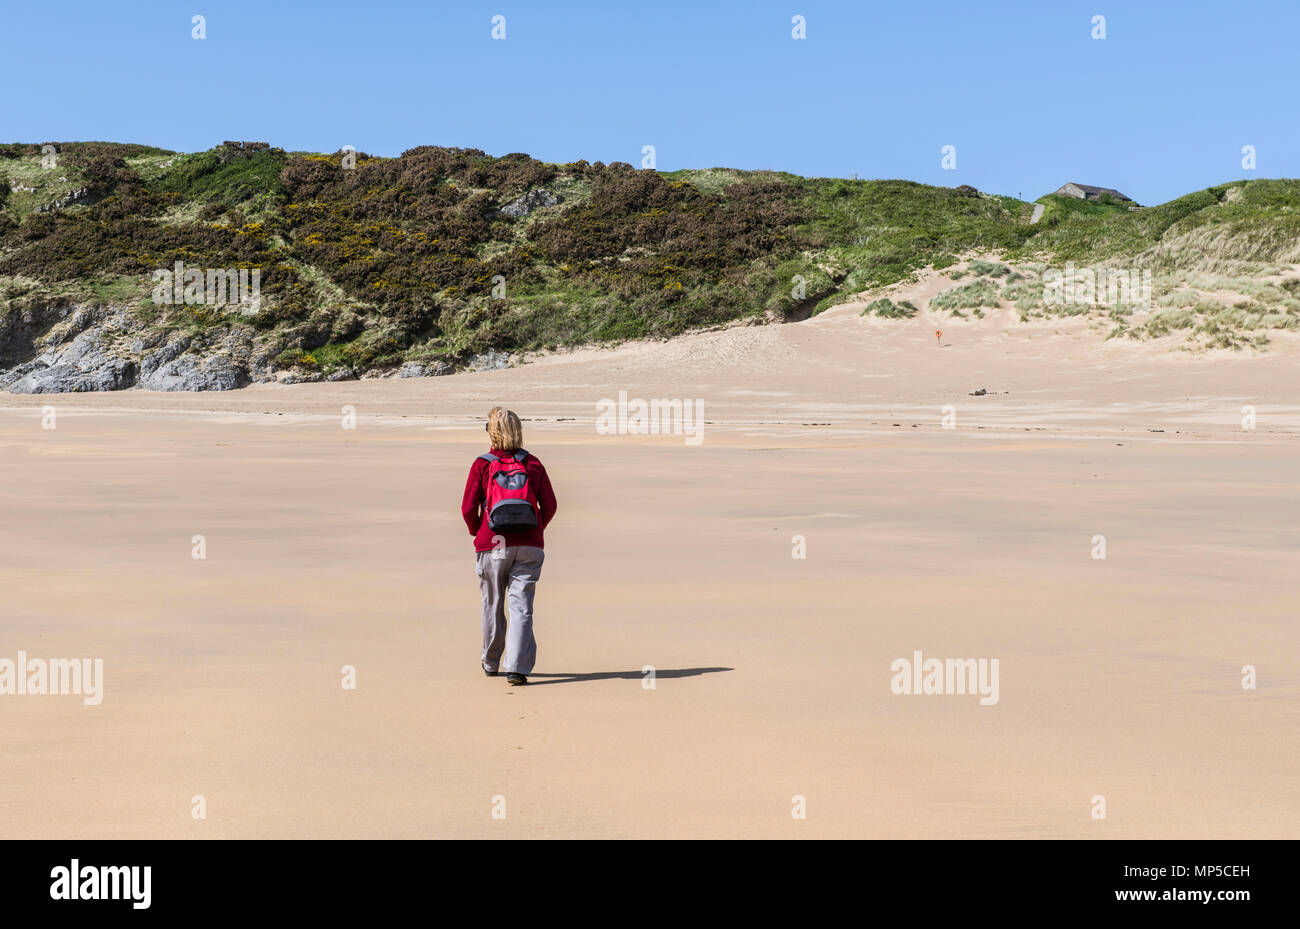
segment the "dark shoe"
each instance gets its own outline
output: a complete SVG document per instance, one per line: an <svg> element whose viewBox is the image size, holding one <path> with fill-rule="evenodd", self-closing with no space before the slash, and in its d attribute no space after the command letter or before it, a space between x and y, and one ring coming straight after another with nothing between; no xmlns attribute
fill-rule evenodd
<svg viewBox="0 0 1300 929"><path fill-rule="evenodd" d="M499 671L495 670L490 670L486 668L483 668L485 675L491 677L498 676Z"/></svg>
<svg viewBox="0 0 1300 929"><path fill-rule="evenodd" d="M527 684L527 678L525 675L517 673L507 673L507 682L512 685L523 685Z"/></svg>

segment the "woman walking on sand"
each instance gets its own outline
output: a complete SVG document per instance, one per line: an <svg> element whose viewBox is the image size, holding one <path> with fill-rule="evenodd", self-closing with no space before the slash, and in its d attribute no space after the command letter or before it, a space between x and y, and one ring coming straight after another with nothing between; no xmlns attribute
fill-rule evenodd
<svg viewBox="0 0 1300 929"><path fill-rule="evenodd" d="M481 587L483 644L481 667L489 677L504 669L510 685L525 685L536 660L536 643L533 630L533 600L544 557L543 531L554 515L557 503L546 471L541 462L522 448L522 426L518 415L499 406L490 409L486 425L491 451L478 457L471 466L462 501L462 515L475 544L476 572ZM510 620L507 625L505 607L509 598Z"/></svg>

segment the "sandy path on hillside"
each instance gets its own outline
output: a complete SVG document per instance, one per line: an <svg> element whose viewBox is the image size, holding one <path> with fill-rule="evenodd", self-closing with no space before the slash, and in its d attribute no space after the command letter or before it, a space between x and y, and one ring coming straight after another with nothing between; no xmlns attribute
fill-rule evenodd
<svg viewBox="0 0 1300 929"><path fill-rule="evenodd" d="M795 326L730 328L667 342L563 353L506 371L434 379L252 388L228 394L0 397L0 657L103 657L106 698L94 708L73 697L0 696L0 837L868 836L1294 837L1300 827L1300 674L1295 582L1300 536L1300 408L1294 335L1277 334L1270 354L1189 356L1154 345L1102 340L1083 320L1021 325L997 313L985 320L870 321L851 304ZM539 685L515 691L477 671L478 600L468 540L456 511L465 472L484 435L472 418L500 400L526 416L527 443L549 465L560 501L538 597ZM597 435L594 404L619 394L704 400L705 439ZM1000 659L999 699L891 694L891 662L918 649L927 657ZM1241 689L1244 664L1258 668L1258 690ZM341 666L356 666L358 689L340 687ZM207 560L191 559L193 535L207 536ZM793 796L806 797L808 820L791 818ZM343 406L356 408L357 429L339 428ZM53 406L58 428L41 430L41 407ZM194 796L206 798L207 820L191 819ZM1106 560L1090 557L1096 534L1107 538ZM791 558L793 536L806 538L807 559ZM656 689L642 688L642 666L657 668ZM1256 408L1257 429L1240 428L1245 405ZM1090 816L1095 795L1106 797L1107 819ZM954 406L956 429L940 428L944 405ZM495 796L505 797L506 819L491 818Z"/></svg>

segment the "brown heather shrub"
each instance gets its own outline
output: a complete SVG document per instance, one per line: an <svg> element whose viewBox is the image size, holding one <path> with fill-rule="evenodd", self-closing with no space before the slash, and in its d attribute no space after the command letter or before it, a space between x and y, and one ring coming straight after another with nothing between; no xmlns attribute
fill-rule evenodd
<svg viewBox="0 0 1300 929"><path fill-rule="evenodd" d="M782 180L742 180L715 194L620 162L551 166L517 153L494 159L479 150L420 146L392 160L358 155L354 169L341 168L341 155L289 155L243 144L186 161L149 187L129 168L123 147L87 142L68 154L101 200L70 212L29 215L18 228L0 232L0 274L23 274L50 282L117 274L143 277L178 260L200 267L261 267L264 308L252 324L292 335L284 346L306 349L331 341L366 340L365 357L385 359L429 338L444 338L459 351L676 332L760 311L777 281L771 269L809 244L796 229L805 221L802 193ZM558 182L571 189L575 180L583 183L562 210L544 211L528 219L526 239L500 208L526 191ZM293 271L296 264L314 266L346 295L326 297ZM202 203L197 222L162 223L164 212L192 202ZM507 300L490 298L496 274L507 280ZM266 196L239 198L245 188Z"/></svg>
<svg viewBox="0 0 1300 929"><path fill-rule="evenodd" d="M664 281L694 282L705 276L715 278L725 270L758 259L776 260L794 254L802 244L794 228L802 219L792 190L782 183L740 183L730 186L726 196L702 193L690 185L671 184L659 175L620 164L602 168L592 166L593 186L591 201L552 220L537 223L529 237L553 262L579 264L582 276L594 281L605 281L619 293L646 292L649 285L662 286ZM610 258L631 258L611 264Z"/></svg>
<svg viewBox="0 0 1300 929"><path fill-rule="evenodd" d="M80 170L83 180L93 196L101 199L119 188L143 188L143 183L137 174L127 166L122 156L107 152L78 150L66 156L68 163Z"/></svg>

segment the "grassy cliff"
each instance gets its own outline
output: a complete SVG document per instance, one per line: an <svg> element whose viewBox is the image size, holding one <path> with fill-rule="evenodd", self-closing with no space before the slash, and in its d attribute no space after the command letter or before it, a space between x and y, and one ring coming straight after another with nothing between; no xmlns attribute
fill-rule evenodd
<svg viewBox="0 0 1300 929"><path fill-rule="evenodd" d="M773 172L719 169L657 173L618 163L545 164L520 153L495 158L477 150L419 147L394 158L289 152L258 143L228 143L187 155L132 144L60 143L52 165L38 144L0 145L0 316L60 302L120 304L157 336L248 328L272 359L305 369L376 368L418 359L453 364L490 349L510 351L676 333L735 320L800 318L857 293L953 264L962 253L998 254L1017 261L1137 262L1158 269L1249 275L1270 265L1300 261L1300 181L1263 181L1223 185L1136 212L1049 195L1041 222L1028 224L1029 205L1011 198L905 182L805 178ZM152 299L152 274L182 261L190 268L259 269L262 301L251 316L238 307L160 303Z"/></svg>

